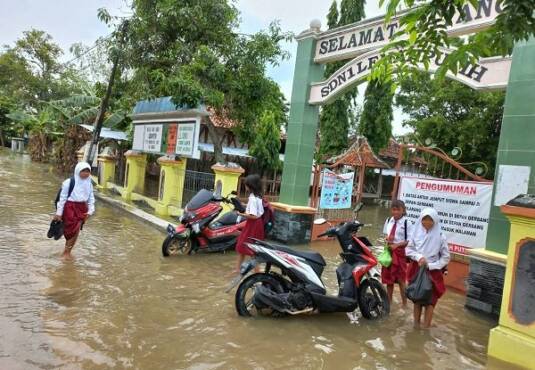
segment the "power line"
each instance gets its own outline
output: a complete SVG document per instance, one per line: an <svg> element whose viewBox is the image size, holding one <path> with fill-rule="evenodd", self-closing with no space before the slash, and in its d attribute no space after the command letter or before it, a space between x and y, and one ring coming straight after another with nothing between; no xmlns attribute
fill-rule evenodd
<svg viewBox="0 0 535 370"><path fill-rule="evenodd" d="M100 45L98 44L106 40L111 38L111 34L107 36L99 39L95 41L95 44L91 47L83 52L83 53L62 64L65 67L79 59L88 54Z"/></svg>

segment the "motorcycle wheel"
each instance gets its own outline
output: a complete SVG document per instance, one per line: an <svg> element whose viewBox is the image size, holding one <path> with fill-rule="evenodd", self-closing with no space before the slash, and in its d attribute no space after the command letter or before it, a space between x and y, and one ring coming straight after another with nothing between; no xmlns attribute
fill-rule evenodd
<svg viewBox="0 0 535 370"><path fill-rule="evenodd" d="M240 316L250 317L253 316L276 316L281 314L269 308L257 309L252 302L256 286L262 285L266 285L277 293L283 293L284 289L278 280L268 274L262 273L257 273L250 276L243 281L238 288L235 297L235 304L237 312Z"/></svg>
<svg viewBox="0 0 535 370"><path fill-rule="evenodd" d="M175 255L186 255L191 253L192 249L192 241L190 238L184 239L177 238L175 237L167 236L162 245L162 253L164 257Z"/></svg>
<svg viewBox="0 0 535 370"><path fill-rule="evenodd" d="M361 285L358 291L358 301L360 310L363 316L367 319L374 320L379 319L388 315L390 308L387 293L382 285L375 279L366 279Z"/></svg>

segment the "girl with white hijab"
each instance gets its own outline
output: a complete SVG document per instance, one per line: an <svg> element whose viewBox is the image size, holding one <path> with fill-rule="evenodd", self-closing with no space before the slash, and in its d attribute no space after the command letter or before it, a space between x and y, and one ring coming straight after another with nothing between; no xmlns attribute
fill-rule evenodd
<svg viewBox="0 0 535 370"><path fill-rule="evenodd" d="M56 213L54 220L63 220L64 228L64 234L66 241L63 258L71 258L71 251L75 244L82 226L95 211L95 201L91 176L91 166L85 162L81 162L76 165L74 172L74 186L69 196L69 190L71 179L67 179L63 182Z"/></svg>
<svg viewBox="0 0 535 370"><path fill-rule="evenodd" d="M434 308L438 300L445 292L445 288L442 270L448 264L450 257L447 243L445 238L441 231L440 219L437 211L432 208L425 208L422 211L417 222L414 227L414 231L406 249L406 256L412 260L408 270L407 279L410 281L415 277L419 270L420 266L425 266L433 283L433 288L432 305L425 306L424 327L429 328L431 324ZM419 327L421 319L422 309L422 304L414 304L414 316L415 326Z"/></svg>

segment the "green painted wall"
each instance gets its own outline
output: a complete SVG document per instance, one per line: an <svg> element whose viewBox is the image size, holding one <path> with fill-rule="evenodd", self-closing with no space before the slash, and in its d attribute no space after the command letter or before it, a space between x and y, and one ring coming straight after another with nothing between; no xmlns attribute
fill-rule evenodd
<svg viewBox="0 0 535 370"><path fill-rule="evenodd" d="M315 32L299 35L293 84L286 146L280 197L280 202L290 205L299 206L309 206L309 192L319 117L319 106L308 105L310 87L310 83L321 81L323 77L323 65L313 63L316 42Z"/></svg>
<svg viewBox="0 0 535 370"><path fill-rule="evenodd" d="M506 96L504 112L499 144L496 169L496 179L500 165L531 166L531 171L528 192L534 194L535 190L535 37L528 41L517 44L514 50L511 71ZM487 236L486 249L496 252L506 254L508 250L510 224L500 211L499 207L494 206L494 195L491 209L489 227Z"/></svg>

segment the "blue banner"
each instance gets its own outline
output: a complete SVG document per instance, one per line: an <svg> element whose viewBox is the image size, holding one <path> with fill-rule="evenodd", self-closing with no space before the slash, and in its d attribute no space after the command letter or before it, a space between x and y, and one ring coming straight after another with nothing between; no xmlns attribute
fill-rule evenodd
<svg viewBox="0 0 535 370"><path fill-rule="evenodd" d="M332 171L325 169L323 173L323 177L320 202L320 208L325 209L346 209L351 208L351 202L354 177L354 172L338 175Z"/></svg>

